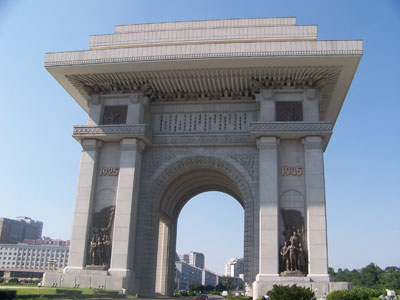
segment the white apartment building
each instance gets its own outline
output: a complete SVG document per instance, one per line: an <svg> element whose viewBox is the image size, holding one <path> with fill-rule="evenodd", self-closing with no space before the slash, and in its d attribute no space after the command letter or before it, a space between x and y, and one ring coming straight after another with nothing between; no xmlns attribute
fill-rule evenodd
<svg viewBox="0 0 400 300"><path fill-rule="evenodd" d="M208 285L215 286L218 284L218 280L219 276L213 272L205 269L204 266L205 258L203 253L193 252L188 253L190 254L176 255L175 268L175 280L177 284L177 290L184 290L188 289L191 284L198 283L204 286Z"/></svg>
<svg viewBox="0 0 400 300"><path fill-rule="evenodd" d="M0 271L7 272L17 271L18 272L30 272L62 269L68 264L69 246L36 245L18 244L0 244Z"/></svg>
<svg viewBox="0 0 400 300"><path fill-rule="evenodd" d="M203 253L195 252L194 253L193 251L189 253L189 264L193 266L197 267L201 269L204 269L205 265L205 257Z"/></svg>
<svg viewBox="0 0 400 300"><path fill-rule="evenodd" d="M202 285L205 286L209 285L214 286L215 286L218 284L218 280L219 276L215 273L211 271L204 269L202 271Z"/></svg>
<svg viewBox="0 0 400 300"><path fill-rule="evenodd" d="M177 261L175 262L175 266L177 289L180 290L186 290L190 287L189 286L195 283L203 284L202 283L202 276L203 270L194 266L191 265L184 262Z"/></svg>
<svg viewBox="0 0 400 300"><path fill-rule="evenodd" d="M244 262L243 258L231 258L225 266L225 276L236 277L240 277L240 274L244 274Z"/></svg>

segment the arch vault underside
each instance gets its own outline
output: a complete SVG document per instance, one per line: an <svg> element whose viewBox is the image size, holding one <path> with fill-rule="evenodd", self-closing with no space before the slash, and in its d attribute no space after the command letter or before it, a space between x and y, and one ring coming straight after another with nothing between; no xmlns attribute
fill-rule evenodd
<svg viewBox="0 0 400 300"><path fill-rule="evenodd" d="M253 195L250 185L245 176L228 162L217 157L197 155L174 160L168 161L164 170L155 174L150 178L146 178L146 184L142 187L147 195L145 208L146 216L143 220L143 231L148 233L145 237L145 247L146 251L145 258L137 263L142 263L141 272L144 281L157 285L157 280L164 281L158 288L159 294L170 294L174 284L174 268L177 219L182 208L193 196L206 191L219 191L227 193L236 199L243 206L245 213L244 240L245 280L249 286L255 278L256 270L253 260L254 254L252 249L257 249L254 245L254 206ZM159 259L158 263L164 265L168 264L167 270L161 273L162 267L157 266L157 256ZM168 255L160 252L160 243L166 242L162 249L168 249ZM154 285L144 287L150 291L154 289ZM158 226L160 220L167 228ZM167 275L163 277L156 277L162 273ZM160 254L167 259L160 260ZM161 237L160 234L166 234L166 237ZM231 157L231 161L235 162Z"/></svg>

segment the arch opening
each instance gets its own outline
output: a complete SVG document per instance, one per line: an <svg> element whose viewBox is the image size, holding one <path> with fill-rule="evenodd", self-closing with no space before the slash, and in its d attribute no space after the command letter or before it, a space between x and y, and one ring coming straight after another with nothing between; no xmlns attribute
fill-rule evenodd
<svg viewBox="0 0 400 300"><path fill-rule="evenodd" d="M224 276L226 271L225 265L231 258L243 258L244 250L244 210L241 204L231 196L223 192L217 192L205 192L197 195L192 198L186 203L181 212L178 219L176 253L180 255L179 260L175 263L176 267L175 272L175 289L180 290L185 289L191 284L196 282L205 286L210 285L214 286L218 283L216 274ZM236 274L231 274L232 276L244 273L243 264L241 261L240 266L242 270ZM201 271L189 265L194 265L199 268L204 270ZM204 266L202 261L203 257L201 254L204 254ZM196 252L190 255L191 251Z"/></svg>
<svg viewBox="0 0 400 300"><path fill-rule="evenodd" d="M155 266L155 294L170 295L173 293L175 285L175 269L176 247L178 218L184 206L195 196L203 193L212 191L225 193L235 199L244 210L244 225L242 231L244 234L244 244L243 248L245 281L249 283L252 281L252 252L245 249L252 249L248 246L252 243L247 233L253 230L253 203L249 192L243 192L243 185L247 183L244 181L239 182L240 173L233 173L232 167L216 160L207 166L203 164L191 167L170 177L165 183L159 198L158 207L158 232L155 238L158 243L157 248L157 258Z"/></svg>

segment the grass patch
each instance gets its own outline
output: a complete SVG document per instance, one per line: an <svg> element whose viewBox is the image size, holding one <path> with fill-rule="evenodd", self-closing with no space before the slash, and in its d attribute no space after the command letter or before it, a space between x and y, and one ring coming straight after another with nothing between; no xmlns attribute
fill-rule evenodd
<svg viewBox="0 0 400 300"><path fill-rule="evenodd" d="M40 291L38 287L29 287L18 285L14 285L12 286L7 286L7 289L2 289L3 291L10 290L15 290L17 293L16 299L30 300L31 299L39 300L44 299L67 299L102 298L124 298L118 291L104 290L94 289L58 287L40 287ZM132 295L126 295L126 297L131 299L136 297Z"/></svg>

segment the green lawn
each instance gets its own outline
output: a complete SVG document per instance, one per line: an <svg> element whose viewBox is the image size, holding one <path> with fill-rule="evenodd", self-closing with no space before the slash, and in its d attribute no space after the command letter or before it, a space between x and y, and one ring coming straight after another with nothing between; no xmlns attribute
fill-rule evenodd
<svg viewBox="0 0 400 300"><path fill-rule="evenodd" d="M16 290L17 292L17 297L20 296L25 296L25 297L29 295L35 296L36 295L41 295L40 299L46 298L46 295L55 295L57 289L65 290L78 291L82 291L82 295L93 295L93 297L95 297L100 294L97 293L105 292L103 293L111 292L112 294L112 291L103 290L89 289L77 288L55 287L41 287L39 292L39 287L30 287L18 285L7 285L7 289L10 290ZM128 294L126 298L136 298L133 296L129 295Z"/></svg>
<svg viewBox="0 0 400 300"><path fill-rule="evenodd" d="M22 288L16 289L17 291L17 295L38 295L39 293L39 288L35 287L31 287L33 288ZM41 295L50 294L56 294L56 289L58 288L46 287L41 287L40 289L40 293ZM92 289L84 289L70 288L66 288L62 287L64 288L59 288L57 289L74 290L78 290L82 291L82 294L94 294L94 290Z"/></svg>

